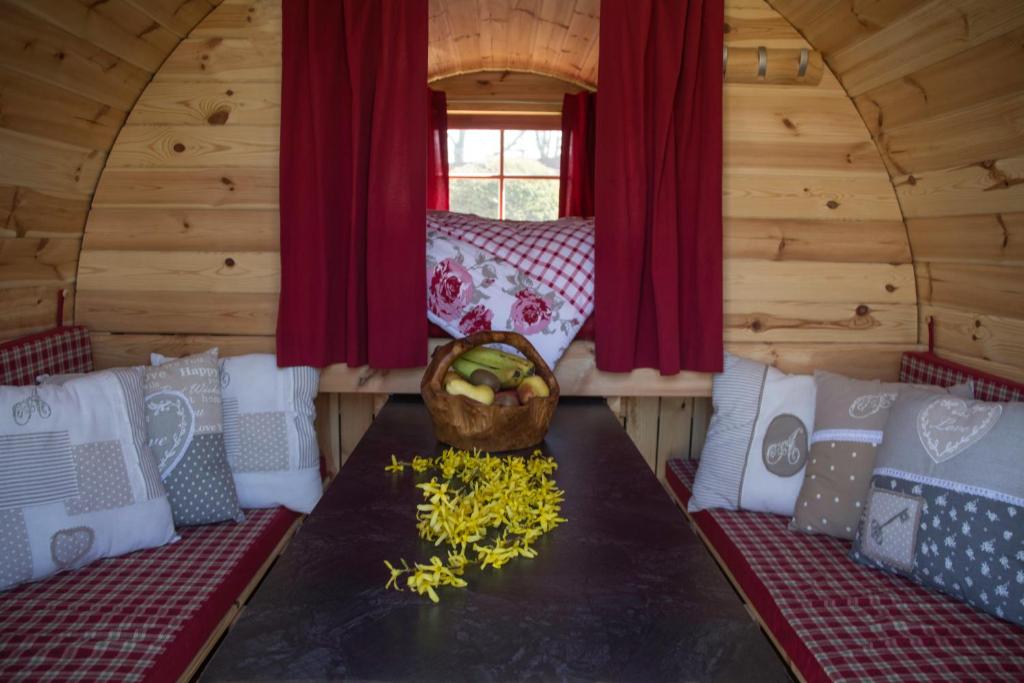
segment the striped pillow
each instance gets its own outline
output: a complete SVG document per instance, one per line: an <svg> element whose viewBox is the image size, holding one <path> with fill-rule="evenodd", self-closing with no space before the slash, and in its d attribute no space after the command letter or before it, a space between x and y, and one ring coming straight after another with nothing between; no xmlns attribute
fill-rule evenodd
<svg viewBox="0 0 1024 683"><path fill-rule="evenodd" d="M810 434L814 426L815 386L813 377L806 375L788 375L758 362L743 359L726 353L723 373L714 376L713 384L714 411L688 508L691 512L709 508L742 509L792 515L796 498L803 482Z"/></svg>
<svg viewBox="0 0 1024 683"><path fill-rule="evenodd" d="M143 408L143 370L136 367L96 373L64 383L32 387L0 387L0 590L109 557L164 544L176 539L171 510L153 455L147 445Z"/></svg>

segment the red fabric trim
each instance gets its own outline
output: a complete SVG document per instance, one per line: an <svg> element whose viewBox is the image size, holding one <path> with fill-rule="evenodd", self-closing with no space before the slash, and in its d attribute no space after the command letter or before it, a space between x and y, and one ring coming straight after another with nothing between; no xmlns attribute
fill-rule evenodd
<svg viewBox="0 0 1024 683"><path fill-rule="evenodd" d="M449 211L449 165L447 151L447 133L448 127L446 101L446 93L442 91L435 91L428 88L428 131L427 154L427 210Z"/></svg>
<svg viewBox="0 0 1024 683"><path fill-rule="evenodd" d="M830 679L821 665L784 617L765 586L738 549L707 510L688 514L705 535L709 544L713 547L769 630L793 666L808 683L828 682ZM691 496L691 491L666 464L666 479L670 487L685 508Z"/></svg>
<svg viewBox="0 0 1024 683"><path fill-rule="evenodd" d="M200 651L221 620L253 578L299 515L281 507L274 510L272 518L258 540L252 543L230 574L217 587L165 650L158 656L147 674L146 679L155 683L163 681L177 681ZM187 544L187 536L181 541Z"/></svg>

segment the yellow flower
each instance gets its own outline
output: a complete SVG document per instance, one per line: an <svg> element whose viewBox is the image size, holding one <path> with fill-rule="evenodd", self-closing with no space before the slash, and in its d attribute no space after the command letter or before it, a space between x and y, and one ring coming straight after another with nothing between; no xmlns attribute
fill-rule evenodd
<svg viewBox="0 0 1024 683"><path fill-rule="evenodd" d="M397 472L399 473L403 472L406 465L406 463L397 461L396 457L393 453L391 456L391 464L384 467L385 471Z"/></svg>

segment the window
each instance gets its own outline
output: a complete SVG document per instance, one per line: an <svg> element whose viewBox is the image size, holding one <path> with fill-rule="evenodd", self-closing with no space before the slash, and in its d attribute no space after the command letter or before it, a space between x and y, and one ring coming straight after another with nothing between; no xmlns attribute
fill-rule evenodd
<svg viewBox="0 0 1024 683"><path fill-rule="evenodd" d="M561 130L514 130L448 129L449 185L451 211L477 214L485 217L515 220L553 220L558 216Z"/></svg>

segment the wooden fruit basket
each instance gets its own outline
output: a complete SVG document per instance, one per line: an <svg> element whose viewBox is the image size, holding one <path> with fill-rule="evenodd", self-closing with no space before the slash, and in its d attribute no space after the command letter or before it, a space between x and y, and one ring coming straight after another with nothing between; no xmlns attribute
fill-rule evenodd
<svg viewBox="0 0 1024 683"><path fill-rule="evenodd" d="M544 439L559 399L559 385L552 371L526 338L514 332L486 331L455 340L436 349L421 382L421 394L431 415L437 439L458 448L470 450L474 448L493 453L527 448L538 444ZM523 353L535 366L535 373L547 383L550 390L549 397L533 397L525 405L513 406L486 405L462 396L452 396L445 391L443 381L451 365L462 353L475 347L495 343L508 344Z"/></svg>

